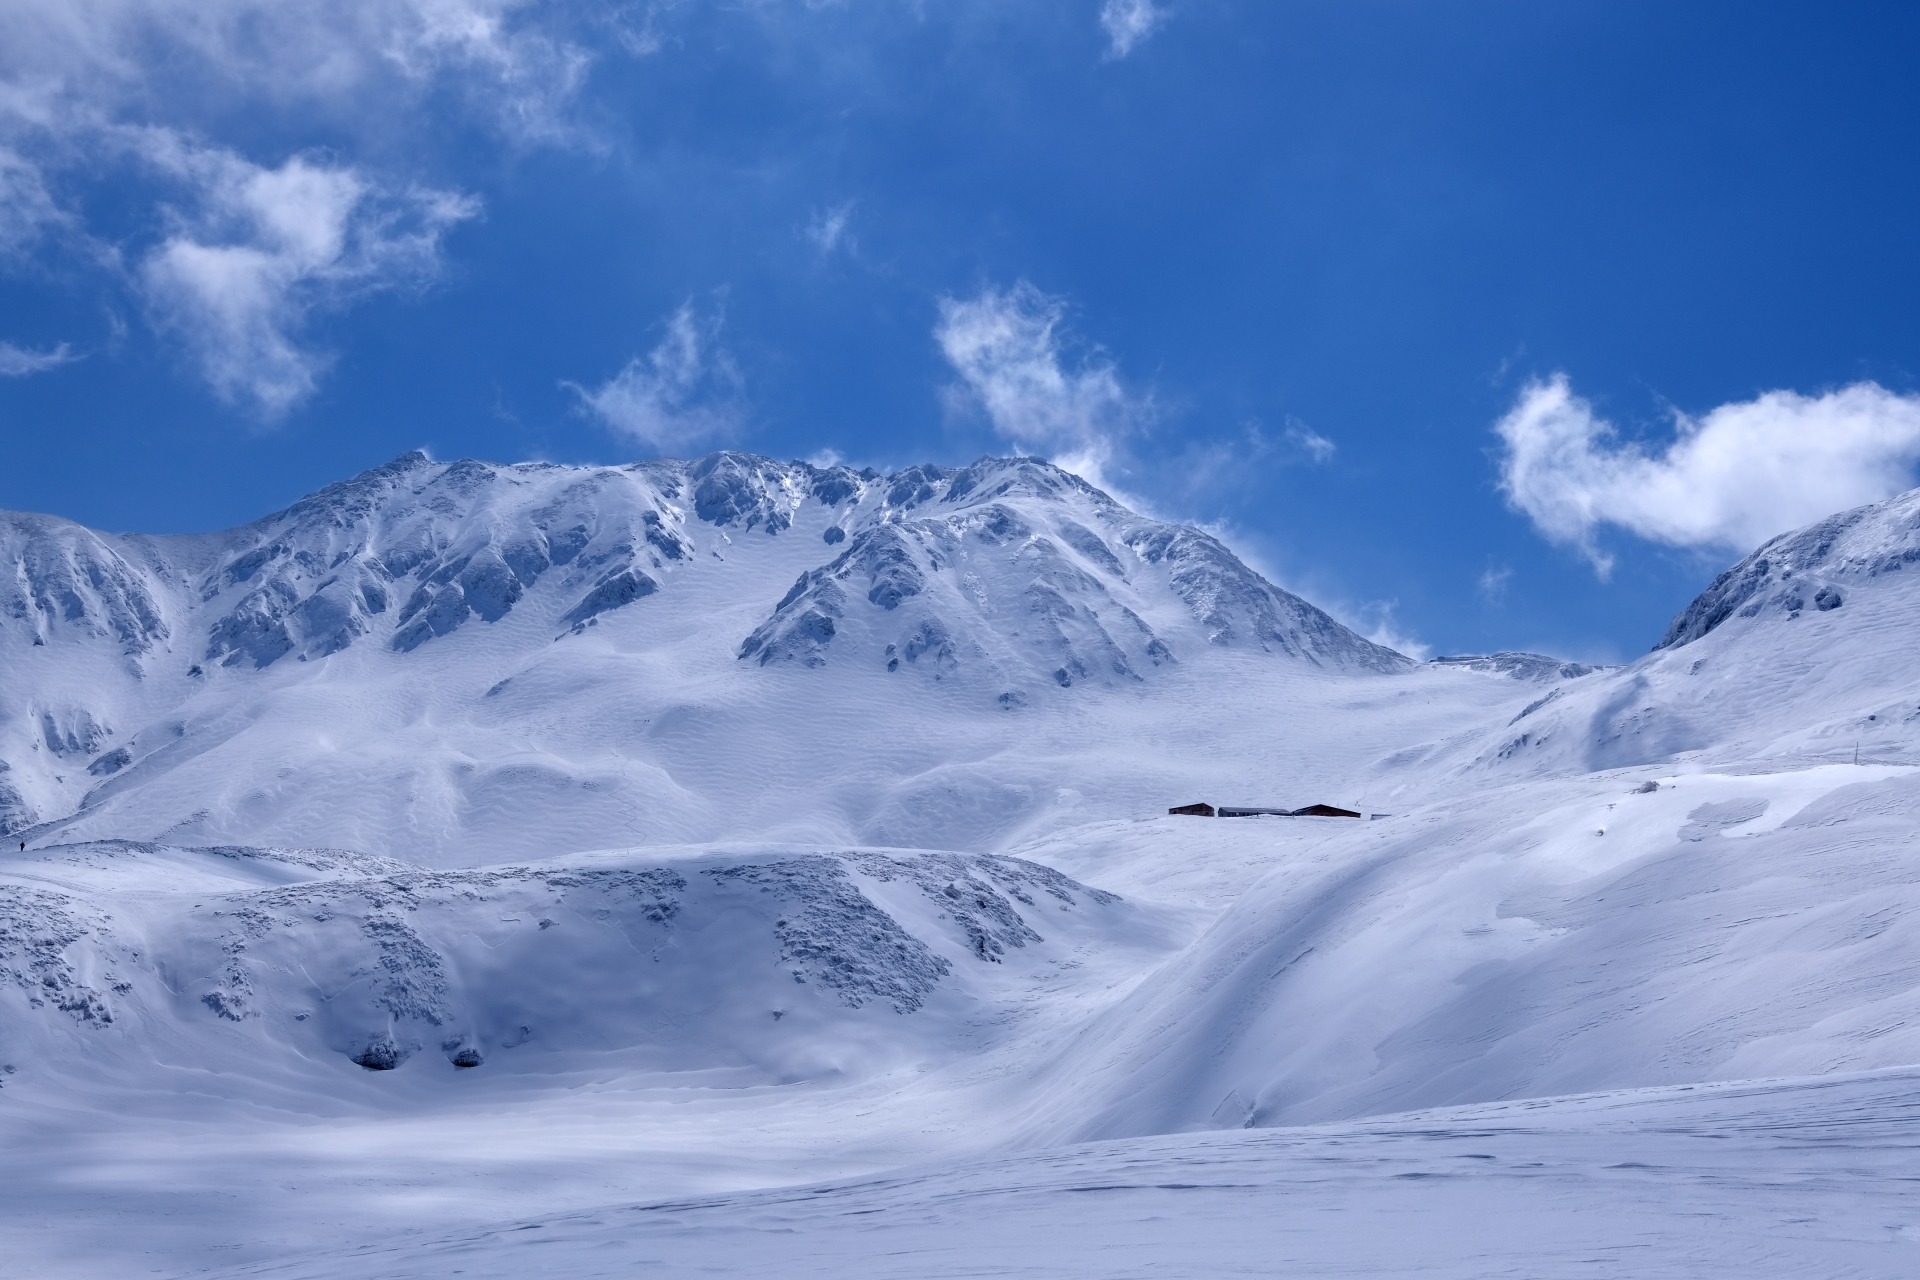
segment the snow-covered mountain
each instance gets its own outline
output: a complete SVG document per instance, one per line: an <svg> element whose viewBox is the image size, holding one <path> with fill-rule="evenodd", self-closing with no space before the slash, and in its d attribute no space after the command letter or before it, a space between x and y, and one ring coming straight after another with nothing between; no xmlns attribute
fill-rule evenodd
<svg viewBox="0 0 1920 1280"><path fill-rule="evenodd" d="M7 517L14 590L0 619L0 781L17 845L0 858L0 1134L20 1159L0 1179L30 1274L185 1273L212 1257L293 1274L518 1273L527 1251L491 1224L566 1212L569 1274L661 1256L660 1220L853 1240L819 1216L886 1202L924 1227L945 1178L1031 1185L1049 1220L1105 1231L1121 1220L1073 1190L1185 1195L1230 1165L1234 1187L1317 1184L1336 1146L1377 1174L1368 1206L1444 1161L1577 1160L1582 1204L1695 1204L1727 1175L1658 1116L1739 1130L1756 1165L1801 1178L1784 1126L1851 1106L1885 1129L1920 1059L1920 649L1920 490L1774 540L1712 583L1642 660L1607 669L1522 652L1408 662L1261 579L1206 534L1141 518L1050 465L1023 458L878 475L726 455L598 470L399 460L243 529L191 539L103 535L42 516ZM765 1218L685 1196L856 1175L937 1159L952 1173L822 1189ZM1168 816L1190 800L1291 806L1333 800L1379 820ZM916 1229L819 1258L820 1273L884 1272L874 1251L919 1259ZM1560 1228L1571 1254L1500 1254L1501 1268L1539 1275L1611 1247ZM1860 1274L1898 1274L1899 1231L1862 1246ZM1650 1135L1699 1176L1640 1169ZM1267 1236L1227 1235L1219 1265L1262 1256Z"/></svg>
<svg viewBox="0 0 1920 1280"><path fill-rule="evenodd" d="M46 517L9 515L6 554L14 573L6 614L40 645L80 636L108 642L155 675L170 666L161 654L228 667L323 658L364 640L406 653L470 623L497 623L518 607L548 623L581 628L733 553L764 565L748 537L803 543L778 561L810 566L742 645L738 656L823 662L839 626L853 626L876 645L840 643L852 661L930 656L952 670L964 657L1019 684L1037 672L1066 687L1078 679L1133 678L1172 655L1137 607L1183 636L1198 629L1209 644L1270 649L1322 665L1392 669L1406 660L1358 637L1317 609L1263 581L1206 533L1137 517L1079 479L1037 459L984 459L965 470L921 465L889 476L725 452L687 463L668 460L615 468L435 463L417 452L337 485L244 528L202 537L114 537ZM871 608L848 612L854 594Z"/></svg>
<svg viewBox="0 0 1920 1280"><path fill-rule="evenodd" d="M1770 769L1835 761L1920 764L1920 649L1914 643L1920 610L1920 489L1776 537L1718 577L1672 623L1645 659L1595 679L1555 688L1474 744L1475 768L1506 777L1658 764L1670 760L1767 762Z"/></svg>
<svg viewBox="0 0 1920 1280"><path fill-rule="evenodd" d="M985 719L988 739L1005 739L996 717L1082 715L1091 689L1160 693L1183 662L1220 678L1216 655L1258 656L1252 674L1401 672L1413 665L1261 578L1205 532L1138 517L1077 478L1035 459L985 459L965 469L918 466L890 476L726 454L598 469L398 459L241 529L195 537L109 536L50 517L8 515L0 525L0 557L10 568L0 605L0 830L110 837L340 844L376 852L472 861L447 846L468 834L505 840L513 852L553 852L489 811L552 809L555 795L585 789L561 847L740 834L739 813L737 761L702 769L737 708L739 748L760 758L753 779L813 795L852 765L883 791L890 765L920 773L887 708ZM928 844L911 820L832 813L829 834ZM793 698L812 703L811 718L858 720L828 731L789 719ZM1011 806L1001 796L979 822L1004 825Z"/></svg>

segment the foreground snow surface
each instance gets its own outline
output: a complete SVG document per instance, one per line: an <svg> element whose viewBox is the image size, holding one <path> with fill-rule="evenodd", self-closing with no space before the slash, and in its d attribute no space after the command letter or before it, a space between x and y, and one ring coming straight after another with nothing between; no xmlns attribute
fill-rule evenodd
<svg viewBox="0 0 1920 1280"><path fill-rule="evenodd" d="M9 1187L16 1216L5 1274L177 1274L168 1257L200 1245L194 1273L308 1280L339 1277L704 1276L1022 1277L1307 1276L1440 1277L1908 1277L1920 1270L1920 1201L1911 1189L1920 1153L1920 1071L1624 1092L1415 1112L1344 1124L1119 1140L932 1165L778 1190L609 1203L582 1211L526 1214L526 1203L496 1192L464 1207L465 1216L498 1215L490 1224L375 1234L367 1218L334 1224L324 1202L299 1224L252 1219L246 1196L212 1198L157 1189L95 1201L90 1256L37 1265L32 1256L45 1242L30 1224L47 1192ZM285 1257L288 1236L325 1234L332 1247ZM393 1194L370 1169L364 1195ZM483 1148L467 1134L445 1139ZM254 1258L222 1267L235 1252Z"/></svg>
<svg viewBox="0 0 1920 1280"><path fill-rule="evenodd" d="M1920 822L1920 778L1906 766L1826 765L1777 773L1629 770L1518 785L1381 822L1160 819L1094 824L1001 856L775 846L633 850L438 873L353 855L105 844L35 849L0 860L0 888L16 911L56 894L87 930L61 950L70 985L5 989L14 1072L0 1078L0 1213L11 1247L0 1276L251 1274L318 1276L693 1274L1006 1275L1904 1275L1920 1264L1915 1195L1920 876L1908 851ZM399 1060L389 1071L354 1065L378 1036Z"/></svg>
<svg viewBox="0 0 1920 1280"><path fill-rule="evenodd" d="M1601 1095L1408 1114L1359 1124L1091 1144L775 1192L694 1198L506 1224L489 1232L387 1242L318 1263L240 1269L239 1274L312 1277L470 1275L624 1276L639 1267L686 1275L1067 1276L1371 1275L1376 1276L1910 1276L1920 1267L1920 1206L1911 1189L1920 1143L1920 1076L1904 1071L1886 1077Z"/></svg>

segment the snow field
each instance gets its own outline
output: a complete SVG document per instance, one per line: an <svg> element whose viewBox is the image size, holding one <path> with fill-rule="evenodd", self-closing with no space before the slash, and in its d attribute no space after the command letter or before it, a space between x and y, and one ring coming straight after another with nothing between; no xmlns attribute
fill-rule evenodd
<svg viewBox="0 0 1920 1280"><path fill-rule="evenodd" d="M1607 671L1523 655L1411 665L1259 579L1204 535L1144 520L1045 464L1008 459L880 477L730 455L593 472L402 459L247 528L190 540L106 536L41 517L7 517L16 593L0 603L0 818L32 846L0 853L1 1276L675 1274L1907 1275L1920 1266L1906 1177L1920 1043L1920 654L1908 641L1920 616L1920 498L1912 494L1774 541L1718 580L1647 659ZM1169 818L1166 806L1193 801L1356 807L1381 821Z"/></svg>

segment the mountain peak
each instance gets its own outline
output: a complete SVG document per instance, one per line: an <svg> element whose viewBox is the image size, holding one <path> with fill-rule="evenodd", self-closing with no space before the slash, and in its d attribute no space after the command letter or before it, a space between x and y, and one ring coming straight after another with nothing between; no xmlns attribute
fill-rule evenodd
<svg viewBox="0 0 1920 1280"><path fill-rule="evenodd" d="M670 671L666 691L695 671L724 701L804 696L830 706L856 696L896 704L936 685L986 714L1098 697L1092 689L1143 690L1236 653L1275 672L1378 674L1414 665L1260 577L1206 532L1137 515L1080 478L1038 458L982 458L962 468L923 463L883 474L725 450L698 458L595 467L432 460L416 451L321 490L253 523L209 536L112 536L49 518L10 516L0 523L0 555L14 566L0 602L0 656L38 672L35 700L0 728L0 759L10 763L7 825L18 827L118 802L282 698L312 703L330 741L348 734L332 699L351 696L398 707L429 699L442 716L551 716L544 701L521 696L541 678L575 690Z"/></svg>
<svg viewBox="0 0 1920 1280"><path fill-rule="evenodd" d="M1808 611L1827 612L1842 608L1852 588L1920 565L1920 488L1876 503L1864 505L1773 538L1717 578L1676 617L1653 650L1679 648L1734 620L1769 618L1791 620Z"/></svg>

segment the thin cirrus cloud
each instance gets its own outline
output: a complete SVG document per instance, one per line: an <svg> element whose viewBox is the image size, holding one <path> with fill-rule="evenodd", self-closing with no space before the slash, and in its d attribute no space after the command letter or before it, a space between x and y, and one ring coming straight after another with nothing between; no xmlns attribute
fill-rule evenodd
<svg viewBox="0 0 1920 1280"><path fill-rule="evenodd" d="M1098 484L1128 438L1152 420L1152 400L1128 391L1113 365L1096 351L1076 362L1065 351L1066 303L1022 280L1006 290L988 287L971 299L941 298L934 338L961 380L957 398L982 408L997 434L1018 448L1047 456Z"/></svg>
<svg viewBox="0 0 1920 1280"><path fill-rule="evenodd" d="M1608 524L1659 544L1695 548L1748 550L1774 535L1846 508L1886 498L1913 485L1913 465L1920 460L1920 397L1897 395L1869 381L1813 397L1779 389L1747 401L1722 405L1697 418L1675 413L1676 440L1658 453L1618 439L1618 431L1572 390L1564 374L1528 385L1495 429L1502 442L1501 485L1510 503L1550 540L1579 549L1604 580L1614 561L1599 545L1599 532Z"/></svg>
<svg viewBox="0 0 1920 1280"><path fill-rule="evenodd" d="M0 145L0 261L19 256L46 231L67 220L51 196L40 168L10 147Z"/></svg>
<svg viewBox="0 0 1920 1280"><path fill-rule="evenodd" d="M416 109L429 93L458 104L466 117L524 144L568 140L564 109L585 74L586 53L540 28L544 8L530 0L18 0L0 7L0 260L19 259L56 228L59 246L139 294L157 328L167 332L217 397L264 421L276 420L313 393L329 358L303 336L312 317L383 290L422 284L438 274L445 231L477 212L475 200L400 177L394 161L339 158L317 159L297 141L265 154L221 141L235 126L254 137L277 120L293 136L319 128L331 140L359 138L379 154L404 150L434 125L434 114ZM162 234L114 241L86 222L79 191L104 175L129 184Z"/></svg>
<svg viewBox="0 0 1920 1280"><path fill-rule="evenodd" d="M1285 435L1286 441L1317 464L1325 464L1333 458L1337 451L1337 443L1296 419L1289 419Z"/></svg>
<svg viewBox="0 0 1920 1280"><path fill-rule="evenodd" d="M62 343L51 349L38 351L20 347L10 342L0 340L0 377L23 377L45 372L80 359L72 353L68 344Z"/></svg>
<svg viewBox="0 0 1920 1280"><path fill-rule="evenodd" d="M719 344L724 319L717 313L702 317L689 300L665 318L662 339L645 355L634 357L612 378L592 390L572 383L562 384L576 394L582 406L611 430L665 454L686 450L736 432L743 418L743 380L730 354Z"/></svg>
<svg viewBox="0 0 1920 1280"><path fill-rule="evenodd" d="M16 347L10 342L0 342L0 378L30 378L35 374L44 374L48 368L59 368L80 359L66 343L45 351L34 351L28 347Z"/></svg>
<svg viewBox="0 0 1920 1280"><path fill-rule="evenodd" d="M1100 13L1100 23L1109 40L1108 58L1113 59L1125 58L1164 21L1167 14L1150 0L1105 0Z"/></svg>

